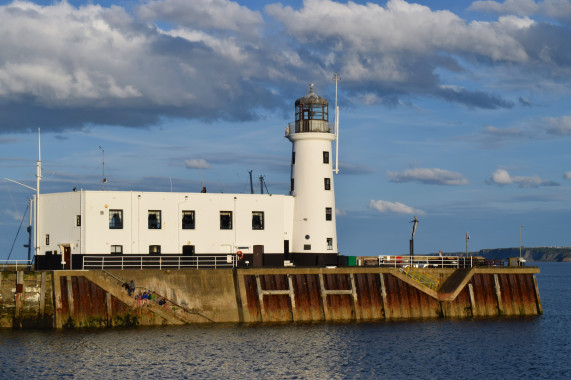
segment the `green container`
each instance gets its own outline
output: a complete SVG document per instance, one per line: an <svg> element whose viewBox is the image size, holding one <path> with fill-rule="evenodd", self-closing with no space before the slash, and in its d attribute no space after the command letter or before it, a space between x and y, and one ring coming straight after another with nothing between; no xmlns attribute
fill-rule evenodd
<svg viewBox="0 0 571 380"><path fill-rule="evenodd" d="M348 256L348 266L353 267L357 266L357 257L355 256Z"/></svg>

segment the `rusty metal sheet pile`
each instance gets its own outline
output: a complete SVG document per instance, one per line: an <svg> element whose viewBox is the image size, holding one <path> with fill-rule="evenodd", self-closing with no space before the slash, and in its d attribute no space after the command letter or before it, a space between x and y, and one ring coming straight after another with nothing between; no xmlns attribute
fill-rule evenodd
<svg viewBox="0 0 571 380"><path fill-rule="evenodd" d="M430 291L425 292L390 273L376 273L270 274L244 275L250 321L314 321L398 319L491 317L501 315L536 315L541 313L539 300L535 291L533 274L521 273L476 273L457 290L454 297L450 299L438 300ZM289 288L288 275L294 288ZM260 280L260 289L256 281L257 275ZM273 295L271 291L282 291Z"/></svg>

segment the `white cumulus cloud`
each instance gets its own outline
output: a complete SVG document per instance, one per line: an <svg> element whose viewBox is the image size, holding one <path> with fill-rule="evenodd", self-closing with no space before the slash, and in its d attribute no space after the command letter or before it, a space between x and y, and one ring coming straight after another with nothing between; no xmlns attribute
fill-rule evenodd
<svg viewBox="0 0 571 380"><path fill-rule="evenodd" d="M500 185L500 186L505 185L517 184L521 188L534 188L542 186L558 186L559 184L555 182L549 180L545 180L540 177L536 175L532 176L511 176L507 170L503 169L497 169L492 175L489 181L489 183Z"/></svg>
<svg viewBox="0 0 571 380"><path fill-rule="evenodd" d="M380 212L385 213L414 214L424 215L425 213L424 211L411 207L399 202L393 202L381 200L371 200L369 206L370 208L375 209Z"/></svg>
<svg viewBox="0 0 571 380"><path fill-rule="evenodd" d="M202 159L191 159L185 161L185 167L191 169L206 169L210 168L210 165L206 160Z"/></svg>
<svg viewBox="0 0 571 380"><path fill-rule="evenodd" d="M462 174L437 168L413 168L415 169L410 169L400 172L393 172L387 171L387 179L392 182L418 182L427 184L446 185L454 186L461 185L465 185L469 182Z"/></svg>

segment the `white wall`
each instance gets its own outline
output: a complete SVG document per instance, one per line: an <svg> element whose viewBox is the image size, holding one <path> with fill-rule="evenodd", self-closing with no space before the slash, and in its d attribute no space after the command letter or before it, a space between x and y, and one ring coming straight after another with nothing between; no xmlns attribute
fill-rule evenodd
<svg viewBox="0 0 571 380"><path fill-rule="evenodd" d="M50 233L50 247L42 247L38 252L43 255L46 250L56 250L58 244L70 244L73 254L110 254L112 245L123 245L123 254L148 254L149 245L160 245L162 254L182 254L182 245L195 245L195 254L234 253L237 246L249 248L241 250L245 253L253 253L253 245L263 245L265 253L283 253L284 240L292 240L294 198L290 196L259 194L169 193L103 191L82 191L77 193L41 194L42 211L40 215L40 243L46 233ZM114 209L123 210L123 229L109 229L109 211ZM182 210L195 210L195 230L182 230ZM161 210L161 229L148 229L148 210ZM233 225L231 230L220 230L220 211L233 211ZM252 230L252 211L264 211L264 230ZM80 207L82 217L81 234L80 227L76 227L76 215L80 214Z"/></svg>
<svg viewBox="0 0 571 380"><path fill-rule="evenodd" d="M337 243L334 184L332 165L331 142L335 139L335 135L328 133L322 133L300 132L287 136L293 143L293 150L295 154L295 163L292 167L292 177L294 181L294 190L291 194L295 197L294 218L294 243L292 247L292 252L303 253L338 253ZM328 206L332 209L332 220L327 221L325 217L325 210ZM323 151L329 152L329 164L323 164ZM324 190L324 178L330 178L330 190ZM333 238L332 250L327 248L327 238ZM304 245L310 245L312 249L306 250Z"/></svg>

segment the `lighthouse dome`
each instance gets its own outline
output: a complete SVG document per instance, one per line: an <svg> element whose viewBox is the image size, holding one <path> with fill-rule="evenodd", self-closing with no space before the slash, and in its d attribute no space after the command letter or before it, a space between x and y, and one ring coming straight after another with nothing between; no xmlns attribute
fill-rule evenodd
<svg viewBox="0 0 571 380"><path fill-rule="evenodd" d="M313 92L313 85L310 85L310 92L306 95L296 100L295 105L295 133L314 132L330 133L332 131L328 121L328 101Z"/></svg>

